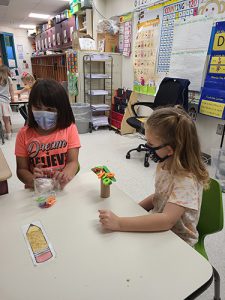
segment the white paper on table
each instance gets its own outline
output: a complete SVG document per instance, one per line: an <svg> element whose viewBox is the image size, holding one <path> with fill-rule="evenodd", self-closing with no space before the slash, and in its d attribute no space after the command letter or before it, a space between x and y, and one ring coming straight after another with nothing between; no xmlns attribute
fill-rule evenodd
<svg viewBox="0 0 225 300"><path fill-rule="evenodd" d="M55 251L54 250L40 221L34 221L34 222L22 226L22 230L24 237L26 243L32 260L35 266L42 264L44 262L52 260L56 257ZM32 242L29 240L28 236L30 236L30 238L32 234Z"/></svg>

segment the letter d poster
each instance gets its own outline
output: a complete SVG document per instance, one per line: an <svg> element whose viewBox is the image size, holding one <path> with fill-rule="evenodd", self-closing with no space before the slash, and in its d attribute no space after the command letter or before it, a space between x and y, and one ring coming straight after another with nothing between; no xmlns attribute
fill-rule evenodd
<svg viewBox="0 0 225 300"><path fill-rule="evenodd" d="M203 114L207 115L221 119L225 119L225 57L225 21L221 22L217 22L215 28L212 32L212 36L211 38L212 44L209 53L210 57L207 72L206 78L202 90L199 105L199 112Z"/></svg>

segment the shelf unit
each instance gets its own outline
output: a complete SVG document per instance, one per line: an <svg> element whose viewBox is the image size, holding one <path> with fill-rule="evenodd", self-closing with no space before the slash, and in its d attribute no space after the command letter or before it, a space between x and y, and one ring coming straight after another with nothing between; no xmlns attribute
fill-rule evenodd
<svg viewBox="0 0 225 300"><path fill-rule="evenodd" d="M31 60L32 66L32 70L35 77L36 78L50 78L60 82L65 81L67 81L67 75L66 58L66 54L64 53L62 54L58 54L32 57Z"/></svg>
<svg viewBox="0 0 225 300"><path fill-rule="evenodd" d="M73 31L77 31L80 33L87 34L91 36L93 35L93 24L92 26L93 20L92 11L91 7L83 10L76 12L76 14L67 19L65 19L51 27L37 34L35 40L36 46L36 50L39 51L55 50L68 49L72 47Z"/></svg>
<svg viewBox="0 0 225 300"><path fill-rule="evenodd" d="M108 117L106 112L110 110L112 97L112 93L113 85L112 87L113 71L113 57L110 55L97 53L99 54L94 54L84 55L83 57L84 95L84 103L90 103L92 110L92 126L96 129L101 126L109 126ZM106 63L107 65L107 73L106 70Z"/></svg>

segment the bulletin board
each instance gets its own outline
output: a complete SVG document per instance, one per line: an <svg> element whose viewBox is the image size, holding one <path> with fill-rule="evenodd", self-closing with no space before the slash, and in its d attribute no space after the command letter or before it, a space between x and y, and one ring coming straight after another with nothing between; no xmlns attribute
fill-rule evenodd
<svg viewBox="0 0 225 300"><path fill-rule="evenodd" d="M225 0L188 0L182 1L172 0L154 4L156 2L152 0L151 6L147 8L143 8L139 14L137 26L137 35L134 44L133 62L134 66L134 90L139 93L154 95L162 79L167 76L172 77L177 77L191 80L190 90L200 93L204 78L211 32L214 24L219 15L224 15L225 11ZM157 26L154 30L152 41L154 49L154 53L142 66L138 61L136 45L140 45L140 37L139 30L142 23L154 22L156 18L158 21ZM139 55L147 51L148 43L144 43L142 49L139 49ZM146 63L152 66L151 67L146 77ZM145 4L141 0L134 3L140 7ZM150 64L154 59L154 64Z"/></svg>
<svg viewBox="0 0 225 300"><path fill-rule="evenodd" d="M217 22L214 30L212 34L212 47L210 50L210 57L206 77L202 91L199 104L199 112L205 115L225 120L225 22Z"/></svg>

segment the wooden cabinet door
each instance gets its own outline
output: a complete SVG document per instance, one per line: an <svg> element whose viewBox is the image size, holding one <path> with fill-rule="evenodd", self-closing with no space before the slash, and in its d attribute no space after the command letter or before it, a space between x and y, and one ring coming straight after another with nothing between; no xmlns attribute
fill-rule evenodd
<svg viewBox="0 0 225 300"><path fill-rule="evenodd" d="M76 29L75 22L75 16L72 16L72 17L68 19L68 26L67 24L68 28L69 44L72 45L72 39L73 31L77 30Z"/></svg>
<svg viewBox="0 0 225 300"><path fill-rule="evenodd" d="M67 46L69 41L68 28L68 20L63 20L61 24L62 24L62 39L63 47Z"/></svg>
<svg viewBox="0 0 225 300"><path fill-rule="evenodd" d="M35 37L36 49L37 51L41 51L41 34L39 34Z"/></svg>
<svg viewBox="0 0 225 300"><path fill-rule="evenodd" d="M52 46L53 49L56 48L56 32L55 27L52 27L50 30L51 34L51 38Z"/></svg>
<svg viewBox="0 0 225 300"><path fill-rule="evenodd" d="M55 34L56 44L56 48L61 48L62 46L62 23L59 23L55 25Z"/></svg>
<svg viewBox="0 0 225 300"><path fill-rule="evenodd" d="M47 39L46 32L42 32L41 35L41 49L42 51L46 51L47 49Z"/></svg>
<svg viewBox="0 0 225 300"><path fill-rule="evenodd" d="M47 35L48 47L48 49L52 49L56 46L55 31L55 27L53 27L51 28L46 31ZM54 44L55 41L55 46ZM54 41L53 39L54 37Z"/></svg>

